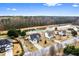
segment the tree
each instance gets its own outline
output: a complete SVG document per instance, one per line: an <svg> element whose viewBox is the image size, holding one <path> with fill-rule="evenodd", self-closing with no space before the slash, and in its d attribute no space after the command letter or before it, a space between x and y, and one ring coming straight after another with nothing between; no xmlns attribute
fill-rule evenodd
<svg viewBox="0 0 79 59"><path fill-rule="evenodd" d="M79 48L74 48L76 49L72 51L72 54L76 56L79 56Z"/></svg>
<svg viewBox="0 0 79 59"><path fill-rule="evenodd" d="M17 30L18 34L21 35L21 30L19 30L21 29Z"/></svg>
<svg viewBox="0 0 79 59"><path fill-rule="evenodd" d="M67 56L68 55L73 53L71 52L75 50L75 47L74 46L66 45L68 46L64 48L64 52Z"/></svg>
<svg viewBox="0 0 79 59"><path fill-rule="evenodd" d="M74 47L76 46L71 46L69 45L65 48L64 49L64 53L67 55L71 54L77 56L79 56L79 48Z"/></svg>
<svg viewBox="0 0 79 59"><path fill-rule="evenodd" d="M23 36L27 35L26 34L25 30L24 32L23 30L20 35Z"/></svg>
<svg viewBox="0 0 79 59"><path fill-rule="evenodd" d="M19 35L17 31L18 30L12 29L8 31L7 35L11 38L18 37Z"/></svg>

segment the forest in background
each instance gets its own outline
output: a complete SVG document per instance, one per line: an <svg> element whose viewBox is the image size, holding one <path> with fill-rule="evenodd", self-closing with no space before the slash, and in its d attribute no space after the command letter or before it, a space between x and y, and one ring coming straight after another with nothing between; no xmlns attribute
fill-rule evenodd
<svg viewBox="0 0 79 59"><path fill-rule="evenodd" d="M67 16L0 16L0 30L6 30L14 28L20 29L18 28L24 28L36 26L41 26L48 25L61 24L68 24L69 23L70 24L79 25L79 17L74 17L76 16L71 17Z"/></svg>

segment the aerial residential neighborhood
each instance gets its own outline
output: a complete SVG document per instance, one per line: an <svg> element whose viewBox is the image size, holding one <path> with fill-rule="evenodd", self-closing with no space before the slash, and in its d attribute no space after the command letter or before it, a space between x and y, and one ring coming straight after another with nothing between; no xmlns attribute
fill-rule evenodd
<svg viewBox="0 0 79 59"><path fill-rule="evenodd" d="M50 25L37 26L29 27L24 28L26 27L19 28L7 29L6 30L3 26L2 28L5 30L1 30L0 33L0 56L65 56L72 55L76 56L74 55L79 55L78 48L79 50L79 27L78 25L74 25L70 23L66 24L50 24L49 22ZM6 18L4 21L5 22ZM8 23L4 23L7 24L8 24Z"/></svg>
<svg viewBox="0 0 79 59"><path fill-rule="evenodd" d="M54 3L49 4L51 3L0 3L0 56L79 56L79 7L78 9L79 5L79 4L69 3L56 3L52 4Z"/></svg>

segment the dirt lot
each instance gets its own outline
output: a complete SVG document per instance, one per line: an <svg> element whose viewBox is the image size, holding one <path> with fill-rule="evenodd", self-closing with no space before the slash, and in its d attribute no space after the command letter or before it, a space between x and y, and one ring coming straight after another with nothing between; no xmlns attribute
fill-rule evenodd
<svg viewBox="0 0 79 59"><path fill-rule="evenodd" d="M56 35L54 39L55 40L59 40L61 42L65 40L68 40L72 38L72 36L64 36Z"/></svg>
<svg viewBox="0 0 79 59"><path fill-rule="evenodd" d="M14 40L13 41L13 55L16 56L20 55L22 53L22 49L18 41Z"/></svg>
<svg viewBox="0 0 79 59"><path fill-rule="evenodd" d="M24 42L25 45L29 51L33 52L38 50L29 40L25 39Z"/></svg>
<svg viewBox="0 0 79 59"><path fill-rule="evenodd" d="M50 39L49 41L49 39L45 37L44 33L40 33L41 35L41 39L39 43L37 43L43 47L46 47L54 44L57 43L53 41L56 40L57 40L61 42L65 40L68 40L72 38L72 36L65 36L55 35L55 37ZM45 43L45 41L46 41L46 42Z"/></svg>
<svg viewBox="0 0 79 59"><path fill-rule="evenodd" d="M44 35L44 33L41 33L41 39L39 43L37 43L43 47L46 47L54 44L55 43L51 40L48 40ZM46 42L45 43L45 41L46 41Z"/></svg>

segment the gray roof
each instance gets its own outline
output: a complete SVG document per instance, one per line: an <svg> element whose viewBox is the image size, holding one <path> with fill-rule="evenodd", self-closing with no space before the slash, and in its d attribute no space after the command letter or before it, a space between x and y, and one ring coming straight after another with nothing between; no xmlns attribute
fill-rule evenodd
<svg viewBox="0 0 79 59"><path fill-rule="evenodd" d="M5 39L1 40L0 41L0 45L10 44L11 42L9 40Z"/></svg>
<svg viewBox="0 0 79 59"><path fill-rule="evenodd" d="M37 39L35 40L37 40L42 36L38 33L34 33L36 34L31 34L30 36L31 40Z"/></svg>

